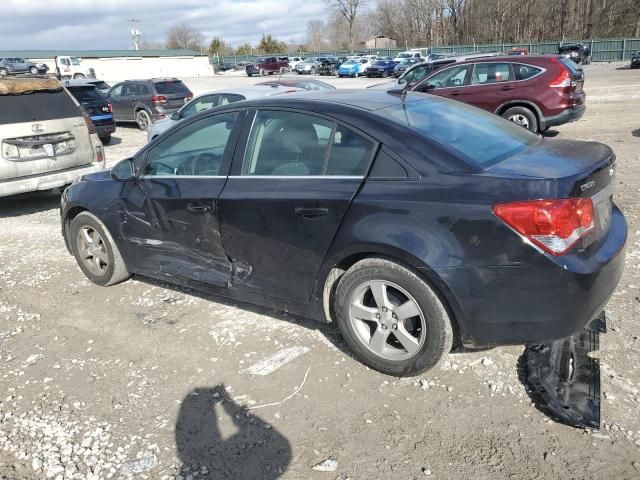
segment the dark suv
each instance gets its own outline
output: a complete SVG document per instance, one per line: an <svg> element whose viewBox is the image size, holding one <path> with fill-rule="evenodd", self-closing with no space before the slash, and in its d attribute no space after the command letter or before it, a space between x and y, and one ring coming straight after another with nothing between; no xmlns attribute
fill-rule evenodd
<svg viewBox="0 0 640 480"><path fill-rule="evenodd" d="M640 68L640 50L632 54L630 68Z"/></svg>
<svg viewBox="0 0 640 480"><path fill-rule="evenodd" d="M576 63L581 64L591 64L591 48L583 44L578 43L576 44L569 44L561 45L558 50L558 53L568 58Z"/></svg>
<svg viewBox="0 0 640 480"><path fill-rule="evenodd" d="M585 101L586 96L583 90L583 73L575 63L565 58L553 56L533 55L525 58L509 56L482 58L456 63L433 72L426 76L423 81L410 88L413 90L442 96L467 103L502 116L535 132L543 131L550 127L574 121L582 117L586 109Z"/></svg>
<svg viewBox="0 0 640 480"><path fill-rule="evenodd" d="M47 73L45 67L41 64L37 65L25 58L11 57L0 58L0 77L4 77L10 75L29 73L33 75L42 74Z"/></svg>
<svg viewBox="0 0 640 480"><path fill-rule="evenodd" d="M104 96L103 96L95 85L76 81L70 80L65 82L65 86L81 105L90 117L95 127L99 138L104 145L110 144L111 139L111 134L115 132L116 126L112 113L112 106Z"/></svg>
<svg viewBox="0 0 640 480"><path fill-rule="evenodd" d="M186 87L182 81L175 78L159 78L144 80L130 80L114 85L109 91L107 98L112 105L115 122L136 122L141 130L146 130L152 122L163 118L178 110L182 106L193 98L192 92Z"/></svg>

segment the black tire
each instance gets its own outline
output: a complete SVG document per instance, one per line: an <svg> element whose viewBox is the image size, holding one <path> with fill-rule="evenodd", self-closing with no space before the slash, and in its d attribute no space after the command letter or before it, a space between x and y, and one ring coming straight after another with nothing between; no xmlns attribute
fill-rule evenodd
<svg viewBox="0 0 640 480"><path fill-rule="evenodd" d="M316 73L316 69L315 67L311 67L309 72L311 76L312 75L315 75Z"/></svg>
<svg viewBox="0 0 640 480"><path fill-rule="evenodd" d="M515 123L520 125L534 132L538 133L538 121L536 116L534 112L528 108L519 106L515 106L517 107L512 107L503 112L502 116L506 119L510 120Z"/></svg>
<svg viewBox="0 0 640 480"><path fill-rule="evenodd" d="M339 78L343 78L343 75L339 74L339 76L338 74Z"/></svg>
<svg viewBox="0 0 640 480"><path fill-rule="evenodd" d="M389 72L386 70L385 70L382 75L383 78L388 78L389 76Z"/></svg>
<svg viewBox="0 0 640 480"><path fill-rule="evenodd" d="M287 69L285 67L281 67L279 70L279 74L282 75L286 73Z"/></svg>
<svg viewBox="0 0 640 480"><path fill-rule="evenodd" d="M251 73L247 73L248 78L249 77L252 77L252 74Z"/></svg>
<svg viewBox="0 0 640 480"><path fill-rule="evenodd" d="M5 68L0 68L0 77L5 77L9 75L9 73L7 69Z"/></svg>
<svg viewBox="0 0 640 480"><path fill-rule="evenodd" d="M144 109L137 111L135 116L136 122L139 128L144 131L147 131L148 129L151 125L151 118L149 114Z"/></svg>
<svg viewBox="0 0 640 480"><path fill-rule="evenodd" d="M111 134L107 134L103 136L100 136L99 138L103 145L108 145L111 141Z"/></svg>
<svg viewBox="0 0 640 480"><path fill-rule="evenodd" d="M265 71L264 69L260 69L259 71L259 75L262 76L264 76L266 72Z"/></svg>
<svg viewBox="0 0 640 480"><path fill-rule="evenodd" d="M78 73L76 74L74 74L73 77L75 79L82 79L86 78L84 74Z"/></svg>
<svg viewBox="0 0 640 480"><path fill-rule="evenodd" d="M362 260L353 265L342 277L339 281L334 298L334 309L337 323L343 337L357 358L370 367L383 373L398 376L411 376L432 368L439 364L451 350L453 342L453 331L450 318L445 307L433 289L413 271L392 261L381 258L374 257ZM370 282L386 282L399 287L407 292L422 313L425 328L418 333L420 344L416 351L406 358L390 359L376 353L370 349L353 326L350 316L352 299ZM378 326L373 328L375 333L381 328L386 329L381 320L375 320ZM383 348L388 348L395 337L387 336ZM398 306L394 304L389 311Z"/></svg>
<svg viewBox="0 0 640 480"><path fill-rule="evenodd" d="M38 73L38 68L34 66L29 68L29 73L32 75L37 75Z"/></svg>
<svg viewBox="0 0 640 480"><path fill-rule="evenodd" d="M85 211L77 215L70 224L68 236L68 240L79 267L87 277L92 282L102 286L109 286L124 281L130 277L130 275L119 251L111 235L105 226L97 217L90 213ZM106 253L107 262L103 272L98 274L89 270L81 253L82 247L78 238L84 228L97 232L101 241L99 243L103 246Z"/></svg>

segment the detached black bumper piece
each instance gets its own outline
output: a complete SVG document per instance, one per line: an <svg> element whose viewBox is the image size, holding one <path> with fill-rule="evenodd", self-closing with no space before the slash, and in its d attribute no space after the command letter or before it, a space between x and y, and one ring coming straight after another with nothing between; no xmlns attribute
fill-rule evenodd
<svg viewBox="0 0 640 480"><path fill-rule="evenodd" d="M588 357L589 353L599 350L599 333L606 333L605 315L603 311L598 318L593 321L583 330L572 336L545 344L526 347L525 358L527 381L546 404L547 409L561 422L574 427L598 430L600 426L600 369L598 359Z"/></svg>

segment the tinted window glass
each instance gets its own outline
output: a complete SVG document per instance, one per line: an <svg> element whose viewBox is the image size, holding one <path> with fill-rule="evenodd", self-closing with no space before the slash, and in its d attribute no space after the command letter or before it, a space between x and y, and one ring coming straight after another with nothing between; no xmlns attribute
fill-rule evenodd
<svg viewBox="0 0 640 480"><path fill-rule="evenodd" d="M159 143L149 151L146 162L144 174L148 176L173 176L177 175L214 176L218 175L223 157L233 126L238 114L234 112L204 118L179 130Z"/></svg>
<svg viewBox="0 0 640 480"><path fill-rule="evenodd" d="M334 133L334 138L332 143L325 174L327 175L346 176L364 176L371 159L373 144L369 141L361 136L345 128L338 126Z"/></svg>
<svg viewBox="0 0 640 480"><path fill-rule="evenodd" d="M121 96L123 87L123 84L116 84L109 92L109 96L116 98Z"/></svg>
<svg viewBox="0 0 640 480"><path fill-rule="evenodd" d="M108 89L109 87L109 86L106 82L102 81L97 81L92 83L99 89Z"/></svg>
<svg viewBox="0 0 640 480"><path fill-rule="evenodd" d="M383 150L381 150L376 157L369 178L372 179L398 179L407 178L408 176L406 169L402 165Z"/></svg>
<svg viewBox="0 0 640 480"><path fill-rule="evenodd" d="M234 103L240 101L245 100L245 97L241 95L235 94L222 94L221 93L220 98L218 105L225 105L230 103Z"/></svg>
<svg viewBox="0 0 640 480"><path fill-rule="evenodd" d="M55 91L39 91L32 93L17 95L0 95L0 125L6 124L41 121L65 118L79 117L82 115L79 110L78 106L74 103L70 95L64 90L60 89Z"/></svg>
<svg viewBox="0 0 640 480"><path fill-rule="evenodd" d="M126 84L124 87L122 95L125 96L134 96L138 94L138 85L136 84Z"/></svg>
<svg viewBox="0 0 640 480"><path fill-rule="evenodd" d="M513 67L516 80L525 80L530 78L542 72L542 69L528 65L518 64L513 64Z"/></svg>
<svg viewBox="0 0 640 480"><path fill-rule="evenodd" d="M460 65L444 69L434 74L426 80L426 85L427 85L433 88L447 88L465 85L468 71L470 67L467 65Z"/></svg>
<svg viewBox="0 0 640 480"><path fill-rule="evenodd" d="M92 86L84 86L80 87L69 87L68 89L80 104L81 103L100 101L104 101L104 98L96 88Z"/></svg>
<svg viewBox="0 0 640 480"><path fill-rule="evenodd" d="M465 104L437 97L424 101L417 101L391 107L377 111L382 115L416 130L426 137L460 153L480 165L486 167L498 162L505 158L525 149L539 141L539 137L530 131L498 116Z"/></svg>
<svg viewBox="0 0 640 480"><path fill-rule="evenodd" d="M162 95L189 93L188 88L184 85L182 81L178 80L174 81L169 81L157 82L154 84L157 94Z"/></svg>
<svg viewBox="0 0 640 480"><path fill-rule="evenodd" d="M479 63L474 66L471 83L474 84L489 84L512 80L508 63Z"/></svg>
<svg viewBox="0 0 640 480"><path fill-rule="evenodd" d="M140 84L139 86L138 84L137 95L142 96L151 95L150 90L148 86L143 84Z"/></svg>
<svg viewBox="0 0 640 480"><path fill-rule="evenodd" d="M327 147L333 127L332 122L309 115L290 112L264 111L259 111L255 118L245 154L242 175L294 176L321 175Z"/></svg>

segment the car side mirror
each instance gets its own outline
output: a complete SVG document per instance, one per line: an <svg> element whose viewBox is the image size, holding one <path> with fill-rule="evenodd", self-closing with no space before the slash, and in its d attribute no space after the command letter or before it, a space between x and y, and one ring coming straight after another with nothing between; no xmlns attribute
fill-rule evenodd
<svg viewBox="0 0 640 480"><path fill-rule="evenodd" d="M180 115L177 110L176 112L172 113L169 118L172 120L176 121L180 119Z"/></svg>
<svg viewBox="0 0 640 480"><path fill-rule="evenodd" d="M132 158L128 158L121 161L114 166L111 170L110 175L114 180L123 182L135 178L135 168L134 163Z"/></svg>

